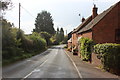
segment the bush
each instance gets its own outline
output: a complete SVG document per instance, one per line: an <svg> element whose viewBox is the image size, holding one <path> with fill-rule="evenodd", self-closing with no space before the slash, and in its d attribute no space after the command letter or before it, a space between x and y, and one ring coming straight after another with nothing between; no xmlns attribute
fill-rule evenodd
<svg viewBox="0 0 120 80"><path fill-rule="evenodd" d="M80 51L82 58L82 60L89 61L91 61L91 56L93 43L93 39L92 41L91 39L82 37L80 40Z"/></svg>
<svg viewBox="0 0 120 80"><path fill-rule="evenodd" d="M28 36L30 40L31 39L33 42L33 50L37 51L46 49L46 40L39 35L38 33L34 32L32 35Z"/></svg>
<svg viewBox="0 0 120 80"><path fill-rule="evenodd" d="M18 60L27 58L32 56L33 55L39 54L37 53L46 49L46 43L45 39L41 37L38 33L34 33L31 35L25 36L24 32L23 31L18 29L19 28L13 28L10 23L11 22L7 22L7 20L0 20L1 23L2 21L2 26L1 25L0 27L2 27L2 50L3 65L4 65L14 62Z"/></svg>
<svg viewBox="0 0 120 80"><path fill-rule="evenodd" d="M68 46L67 43L64 47L65 48L69 47Z"/></svg>
<svg viewBox="0 0 120 80"><path fill-rule="evenodd" d="M59 40L57 38L56 34L54 35L50 38L50 40L52 43L52 45L59 45Z"/></svg>
<svg viewBox="0 0 120 80"><path fill-rule="evenodd" d="M104 44L98 44L94 46L94 52L101 55L101 60L103 64L104 69L109 71L113 69L114 69L115 73L116 73L120 72L120 44L106 43Z"/></svg>
<svg viewBox="0 0 120 80"><path fill-rule="evenodd" d="M41 37L45 39L47 43L47 47L48 46L52 44L51 39L50 41L51 35L49 33L45 32L40 32Z"/></svg>
<svg viewBox="0 0 120 80"><path fill-rule="evenodd" d="M15 46L15 42L14 38L15 38L12 33L11 30L12 30L11 26L10 22L9 24L6 20L1 21L2 23L2 50L5 50L7 46L8 47L11 46L9 47L14 46Z"/></svg>

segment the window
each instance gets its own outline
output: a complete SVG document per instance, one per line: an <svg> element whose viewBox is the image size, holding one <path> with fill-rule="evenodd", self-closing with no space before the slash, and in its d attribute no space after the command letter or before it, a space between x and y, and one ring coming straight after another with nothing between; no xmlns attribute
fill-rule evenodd
<svg viewBox="0 0 120 80"><path fill-rule="evenodd" d="M120 41L120 29L116 29L115 33L116 41Z"/></svg>

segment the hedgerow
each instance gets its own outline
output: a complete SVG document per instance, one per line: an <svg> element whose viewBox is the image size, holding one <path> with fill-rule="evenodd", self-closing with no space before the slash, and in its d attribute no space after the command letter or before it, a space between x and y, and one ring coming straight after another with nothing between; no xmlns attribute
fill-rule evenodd
<svg viewBox="0 0 120 80"><path fill-rule="evenodd" d="M110 71L111 70L115 73L116 73L120 72L120 44L106 43L104 44L96 44L94 47L94 52L98 54L99 55L101 55L101 60L103 64L103 68L106 70Z"/></svg>
<svg viewBox="0 0 120 80"><path fill-rule="evenodd" d="M2 26L1 25L0 27L2 27L2 63L4 65L14 62L18 60L30 57L36 54L41 51L42 51L46 49L46 43L45 39L41 37L38 33L34 33L30 35L26 36L23 31L18 29L19 28L13 28L11 24L5 20L0 20L0 21L2 24Z"/></svg>

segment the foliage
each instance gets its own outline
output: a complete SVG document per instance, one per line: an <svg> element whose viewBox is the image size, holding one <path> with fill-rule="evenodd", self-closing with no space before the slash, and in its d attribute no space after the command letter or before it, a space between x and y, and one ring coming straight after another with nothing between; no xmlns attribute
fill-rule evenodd
<svg viewBox="0 0 120 80"><path fill-rule="evenodd" d="M64 40L64 31L62 27L60 30L60 35L59 33L60 37L59 35L60 39L60 43L61 42Z"/></svg>
<svg viewBox="0 0 120 80"><path fill-rule="evenodd" d="M1 0L0 3L0 10L4 10L3 11L13 6L11 0Z"/></svg>
<svg viewBox="0 0 120 80"><path fill-rule="evenodd" d="M15 43L14 37L11 31L12 29L11 28L11 24L5 20L1 20L0 22L2 22L2 43L3 49L2 47L3 51L6 47L9 47L13 45L14 47ZM9 34L9 35L8 36L8 34Z"/></svg>
<svg viewBox="0 0 120 80"><path fill-rule="evenodd" d="M40 14L39 12L35 21L35 30L34 28L33 32L39 32L37 33L42 32L48 32L48 33L53 35L54 33L55 35L55 31L53 26L54 26L52 17L50 13L46 11L42 11Z"/></svg>
<svg viewBox="0 0 120 80"><path fill-rule="evenodd" d="M101 60L103 64L104 69L105 69L109 71L111 69L117 70L115 71L118 72L119 71L120 72L119 68L120 70L120 44L106 43L104 44L96 44L94 47L94 52L101 55Z"/></svg>
<svg viewBox="0 0 120 80"><path fill-rule="evenodd" d="M93 39L92 41L91 39L82 37L80 40L80 51L82 58L82 60L89 61L91 61L91 56L93 43Z"/></svg>
<svg viewBox="0 0 120 80"><path fill-rule="evenodd" d="M53 44L57 45L64 42L62 42L64 39L64 31L62 27L59 31L59 28L58 27L56 33L51 39L53 43Z"/></svg>
<svg viewBox="0 0 120 80"><path fill-rule="evenodd" d="M70 46L66 49L71 52L72 50L72 46Z"/></svg>
<svg viewBox="0 0 120 80"><path fill-rule="evenodd" d="M16 56L21 56L23 52L22 48L17 47L21 45L21 44L20 40L21 42L20 38L18 41L16 38L16 34L15 36L16 33L15 28L12 28L10 23L8 22L4 19L2 20L1 21L3 25L2 26L2 54L3 62L5 60L9 60L15 57Z"/></svg>
<svg viewBox="0 0 120 80"><path fill-rule="evenodd" d="M49 33L45 32L40 32L40 34L46 41L48 46L52 44L51 39L50 41L51 35Z"/></svg>
<svg viewBox="0 0 120 80"><path fill-rule="evenodd" d="M64 38L62 42L63 44L67 44L68 38L68 36L64 36Z"/></svg>
<svg viewBox="0 0 120 80"><path fill-rule="evenodd" d="M47 48L46 47L46 43L45 39L40 36L39 33L34 32L33 34L29 36L29 40L30 38L33 42L33 50L37 51L40 50Z"/></svg>
<svg viewBox="0 0 120 80"><path fill-rule="evenodd" d="M56 38L56 34L54 35L50 38L50 40L53 46L54 45L58 45L59 43L58 39Z"/></svg>
<svg viewBox="0 0 120 80"><path fill-rule="evenodd" d="M12 0L0 0L0 20L2 20L4 15L5 15L5 11L8 10L12 9L13 5L11 1Z"/></svg>
<svg viewBox="0 0 120 80"><path fill-rule="evenodd" d="M65 45L64 48L68 48L68 45Z"/></svg>
<svg viewBox="0 0 120 80"><path fill-rule="evenodd" d="M23 31L18 29L19 28L13 28L10 23L3 19L4 20L0 20L0 23L1 21L3 25L1 26L0 27L2 27L2 51L3 65L22 59L29 57L36 54L36 52L38 52L42 51L46 49L46 43L45 39L41 37L38 33L34 33L31 35L25 36L24 32Z"/></svg>

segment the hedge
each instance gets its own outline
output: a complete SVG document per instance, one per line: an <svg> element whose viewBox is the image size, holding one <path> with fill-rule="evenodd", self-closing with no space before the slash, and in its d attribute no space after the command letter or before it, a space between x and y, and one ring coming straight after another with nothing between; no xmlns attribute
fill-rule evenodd
<svg viewBox="0 0 120 80"><path fill-rule="evenodd" d="M80 40L80 51L82 58L82 60L87 61L91 61L91 59L92 47L94 43L92 39L91 41L91 39L82 37Z"/></svg>
<svg viewBox="0 0 120 80"><path fill-rule="evenodd" d="M100 55L101 55L101 60L103 64L103 68L108 71L113 70L114 70L114 73L116 73L120 72L120 44L106 43L104 44L96 44L94 47L94 52Z"/></svg>

